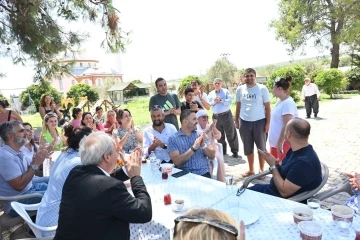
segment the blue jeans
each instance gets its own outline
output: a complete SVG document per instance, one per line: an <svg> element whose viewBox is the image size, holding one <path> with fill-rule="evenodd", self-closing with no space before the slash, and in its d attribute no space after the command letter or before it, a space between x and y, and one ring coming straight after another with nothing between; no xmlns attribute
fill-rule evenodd
<svg viewBox="0 0 360 240"><path fill-rule="evenodd" d="M32 188L28 191L23 194L31 194L38 193L44 195L45 192L47 188L47 184L43 182L35 183L33 181L33 184ZM33 204L41 202L41 198L39 197L33 197L35 198L22 199L17 201L17 202L25 204ZM15 217L19 216L17 212L12 209L11 209L9 213L8 214L13 217ZM42 180L44 180L43 178Z"/></svg>

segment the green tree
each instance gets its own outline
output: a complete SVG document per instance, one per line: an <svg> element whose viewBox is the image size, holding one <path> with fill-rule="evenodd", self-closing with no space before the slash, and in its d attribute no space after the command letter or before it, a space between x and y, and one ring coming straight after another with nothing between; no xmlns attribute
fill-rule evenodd
<svg viewBox="0 0 360 240"><path fill-rule="evenodd" d="M0 91L0 101L3 100L7 100L7 99Z"/></svg>
<svg viewBox="0 0 360 240"><path fill-rule="evenodd" d="M360 68L358 67L357 67L350 70L345 73L347 79L348 79L350 90L356 89L360 89Z"/></svg>
<svg viewBox="0 0 360 240"><path fill-rule="evenodd" d="M35 65L35 80L49 79L54 73L69 71L70 66L63 66L59 65L58 56L73 57L83 42L88 38L88 34L72 30L67 30L59 23L65 23L70 26L73 23L83 20L100 24L104 30L104 40L100 45L108 51L117 52L124 49L126 43L128 33L121 30L118 13L120 12L112 6L112 0L55 0L51 1L47 0L0 0L0 56L12 57L14 64L24 64L28 61Z"/></svg>
<svg viewBox="0 0 360 240"><path fill-rule="evenodd" d="M316 69L314 70L308 74L307 75L311 80L313 82L319 73L323 71L323 69Z"/></svg>
<svg viewBox="0 0 360 240"><path fill-rule="evenodd" d="M222 79L225 87L230 87L234 81L234 77L236 72L238 71L236 66L232 63L230 62L226 56L222 56L224 57L220 57L208 71L206 75L207 82L211 82L217 77Z"/></svg>
<svg viewBox="0 0 360 240"><path fill-rule="evenodd" d="M79 98L82 97L87 97L87 99L91 102L96 102L99 98L99 96L97 92L88 85L86 84L74 84L69 90L66 95L67 95L68 98L74 98L76 107L79 103Z"/></svg>
<svg viewBox="0 0 360 240"><path fill-rule="evenodd" d="M139 84L143 83L141 80L137 79L136 80L132 80L131 83L135 84Z"/></svg>
<svg viewBox="0 0 360 240"><path fill-rule="evenodd" d="M290 90L291 90L290 94L291 96L296 102L300 100L299 94L301 90L304 83L305 75L305 71L303 67L299 65L292 65L294 66L289 66L283 67L278 69L272 73L271 74L267 82L267 86L269 89L273 89L275 80L278 77L283 77L292 76L293 79L292 82Z"/></svg>
<svg viewBox="0 0 360 240"><path fill-rule="evenodd" d="M333 94L345 88L347 84L347 80L345 77L344 73L337 69L332 69L328 70L324 70L319 73L318 74L315 79L315 83L319 86L319 88L325 91L325 93L330 95L330 98L333 98Z"/></svg>
<svg viewBox="0 0 360 240"><path fill-rule="evenodd" d="M108 99L110 95L109 94L107 91L109 89L116 83L115 79L111 77L106 77L108 78L103 79L102 85L100 86L95 86L94 89L98 94L100 99Z"/></svg>
<svg viewBox="0 0 360 240"><path fill-rule="evenodd" d="M186 77L181 81L181 82L178 88L178 94L179 98L182 98L184 96L184 92L186 88L191 87L191 82L197 80L201 82L202 84L202 82L198 76L194 75L190 75Z"/></svg>
<svg viewBox="0 0 360 240"><path fill-rule="evenodd" d="M356 0L290 0L280 0L279 5L279 18L271 22L270 26L276 29L276 38L281 41L290 45L290 51L292 52L307 44L310 40L314 40L314 45L320 47L330 47L331 61L330 68L339 68L340 44L351 45L357 40L355 33L359 34L360 30L360 24L358 24L360 17L358 13L360 8L360 1Z"/></svg>
<svg viewBox="0 0 360 240"><path fill-rule="evenodd" d="M43 94L49 94L53 99L56 104L60 104L61 102L62 94L56 89L52 87L48 81L44 81L39 84L33 84L25 89L20 95L20 101L23 107L29 107L32 103L32 101L35 105L37 112L39 109L40 103L40 99Z"/></svg>

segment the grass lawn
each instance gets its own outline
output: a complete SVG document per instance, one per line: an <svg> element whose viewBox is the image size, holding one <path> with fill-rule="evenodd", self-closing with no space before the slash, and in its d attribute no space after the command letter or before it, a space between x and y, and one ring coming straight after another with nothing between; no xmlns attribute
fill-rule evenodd
<svg viewBox="0 0 360 240"><path fill-rule="evenodd" d="M130 110L134 119L135 125L139 126L143 126L147 124L151 123L151 118L148 109L149 96L145 98L136 98L127 104L121 105L121 108L126 108ZM41 118L39 113L31 115L23 115L21 116L24 122L29 122L34 127L38 127L42 126ZM345 94L339 94L335 97L340 98L349 98L360 95L360 91L359 93ZM330 96L326 94L321 94L321 103L330 101L335 100L330 98ZM235 99L231 105L231 109L234 115L235 113ZM271 107L273 107L277 100L276 98L272 97L271 100ZM302 101L297 103L297 107L304 107L304 103ZM208 111L209 115L211 114L211 111Z"/></svg>

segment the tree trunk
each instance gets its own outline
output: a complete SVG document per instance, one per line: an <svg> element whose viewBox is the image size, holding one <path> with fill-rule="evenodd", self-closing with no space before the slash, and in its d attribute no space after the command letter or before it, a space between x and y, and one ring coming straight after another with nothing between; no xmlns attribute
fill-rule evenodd
<svg viewBox="0 0 360 240"><path fill-rule="evenodd" d="M332 57L331 61L331 65L330 68L337 68L339 67L340 49L340 44L336 43L334 43L332 48L332 52L331 57Z"/></svg>

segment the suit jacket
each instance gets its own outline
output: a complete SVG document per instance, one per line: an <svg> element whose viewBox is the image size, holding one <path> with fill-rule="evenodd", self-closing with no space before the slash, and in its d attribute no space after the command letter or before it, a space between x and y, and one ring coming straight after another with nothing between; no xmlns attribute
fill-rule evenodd
<svg viewBox="0 0 360 240"><path fill-rule="evenodd" d="M65 239L69 240L73 239L78 240L84 239L89 240L93 239L100 240L114 239L121 240L130 239L129 223L145 223L151 221L152 217L152 209L151 200L141 177L137 176L131 179L132 190L135 197L129 194L122 180L126 179L126 175L121 172L117 172L110 177L106 176L96 165L89 165L87 166L77 166L70 172L64 184L59 213L58 227L54 239L59 240Z"/></svg>

